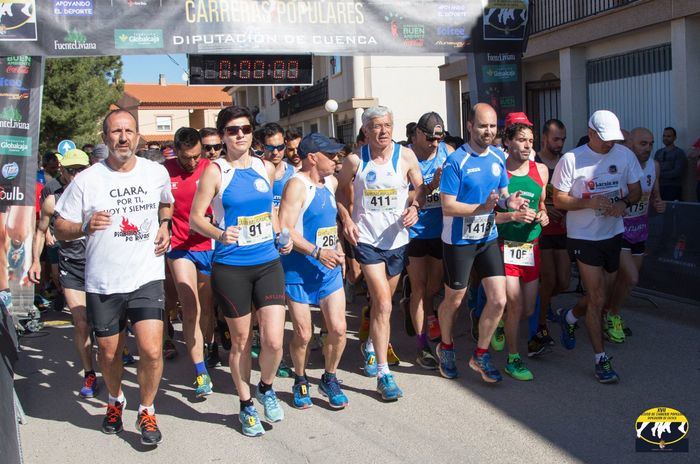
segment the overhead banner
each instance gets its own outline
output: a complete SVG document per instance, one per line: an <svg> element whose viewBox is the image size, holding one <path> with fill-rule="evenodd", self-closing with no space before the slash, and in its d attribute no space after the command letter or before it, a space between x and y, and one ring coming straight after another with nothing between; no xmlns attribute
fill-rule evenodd
<svg viewBox="0 0 700 464"><path fill-rule="evenodd" d="M529 0L433 0L411 1L293 0L12 0L0 2L0 55L14 54L65 56L185 53L194 54L217 53L287 53L400 55L449 54L476 50L473 39L482 36L493 39L491 47L506 48L525 39Z"/></svg>

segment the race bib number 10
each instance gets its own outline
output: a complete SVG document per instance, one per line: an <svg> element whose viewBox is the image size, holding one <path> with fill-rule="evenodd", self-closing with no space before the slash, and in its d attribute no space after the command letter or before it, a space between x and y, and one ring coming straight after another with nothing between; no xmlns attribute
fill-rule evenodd
<svg viewBox="0 0 700 464"><path fill-rule="evenodd" d="M273 239L273 230L270 212L266 212L253 216L238 216L238 225L240 228L240 232L237 245L242 246L252 245Z"/></svg>
<svg viewBox="0 0 700 464"><path fill-rule="evenodd" d="M488 237L491 230L494 224L494 215L490 214L476 216L466 217L463 220L463 233L462 238L466 240L480 240Z"/></svg>
<svg viewBox="0 0 700 464"><path fill-rule="evenodd" d="M337 226L331 226L333 227L318 228L316 235L316 246L323 248L335 248L338 240Z"/></svg>
<svg viewBox="0 0 700 464"><path fill-rule="evenodd" d="M504 241L504 262L507 264L531 267L535 265L534 248L532 243L526 243L511 241Z"/></svg>
<svg viewBox="0 0 700 464"><path fill-rule="evenodd" d="M365 189L363 198L365 211L378 212L393 211L396 207L398 202L397 191L396 189Z"/></svg>

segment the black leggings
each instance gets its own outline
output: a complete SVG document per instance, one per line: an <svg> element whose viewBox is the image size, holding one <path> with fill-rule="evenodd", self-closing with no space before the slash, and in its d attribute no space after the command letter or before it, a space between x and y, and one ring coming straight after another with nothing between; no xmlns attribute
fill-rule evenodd
<svg viewBox="0 0 700 464"><path fill-rule="evenodd" d="M226 317L235 318L245 316L251 312L251 305L258 309L268 306L285 304L284 273L279 258L267 263L250 266L233 266L214 262L212 269L211 280L213 293L217 303Z"/></svg>
<svg viewBox="0 0 700 464"><path fill-rule="evenodd" d="M496 239L485 243L462 245L452 245L443 243L443 251L444 281L451 289L458 290L468 287L469 276L473 267L481 279L482 278L505 275L503 258Z"/></svg>

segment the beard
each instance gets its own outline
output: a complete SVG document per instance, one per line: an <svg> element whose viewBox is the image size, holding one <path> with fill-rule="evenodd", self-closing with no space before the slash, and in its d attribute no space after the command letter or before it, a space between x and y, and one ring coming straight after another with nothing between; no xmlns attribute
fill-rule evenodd
<svg viewBox="0 0 700 464"><path fill-rule="evenodd" d="M122 163L127 161L134 155L134 151L130 149L126 152L119 152L115 150L110 153L115 157L115 159Z"/></svg>

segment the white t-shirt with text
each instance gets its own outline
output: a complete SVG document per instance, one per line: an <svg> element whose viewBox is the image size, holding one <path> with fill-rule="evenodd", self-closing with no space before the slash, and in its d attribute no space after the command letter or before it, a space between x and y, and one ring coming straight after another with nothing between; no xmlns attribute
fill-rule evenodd
<svg viewBox="0 0 700 464"><path fill-rule="evenodd" d="M159 224L158 211L160 203L174 203L168 171L162 165L143 158L137 158L135 167L130 172L118 172L113 170L103 161L92 166L78 175L64 192L56 206L56 210L61 217L70 222L83 223L97 211L110 211L112 222L108 228L87 236L85 277L86 292L100 294L129 293L152 281L164 279L164 256L155 256L155 242Z"/></svg>
<svg viewBox="0 0 700 464"><path fill-rule="evenodd" d="M628 185L638 182L642 174L641 168L633 152L618 143L606 154L595 153L587 144L564 154L556 166L552 179L552 186L576 198L590 198L602 195L614 202L628 195ZM623 232L624 226L622 217L603 216L601 212L589 208L568 212L566 219L568 238L597 241L611 238Z"/></svg>

